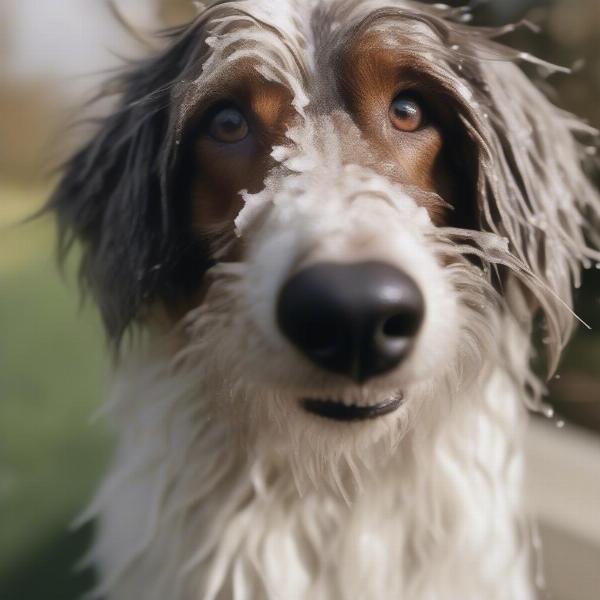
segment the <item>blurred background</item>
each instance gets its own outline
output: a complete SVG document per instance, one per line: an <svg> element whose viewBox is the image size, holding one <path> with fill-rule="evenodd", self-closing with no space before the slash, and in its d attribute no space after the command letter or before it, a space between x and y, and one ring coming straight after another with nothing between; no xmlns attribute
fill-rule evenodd
<svg viewBox="0 0 600 600"><path fill-rule="evenodd" d="M67 128L106 73L127 58L142 56L145 51L116 21L105 0L0 0L0 600L76 600L92 583L93 573L73 570L93 535L89 528L72 532L68 525L88 501L110 457L111 438L102 421L92 422L102 397L106 362L103 336L93 308L80 304L74 276L76 256L69 262L62 279L55 266L53 222L47 216L19 226L18 222L42 206L55 180L52 171L86 133L79 128ZM530 506L540 517L548 598L559 600L598 600L600 591L600 269L589 270L577 295L578 312L593 330L580 329L550 387L550 401L564 422L536 423L530 441ZM477 5L475 22L483 24L504 23L526 17L543 28L541 34L519 31L504 40L556 63L575 67L573 76L552 76L548 90L556 102L600 127L600 0L491 0ZM142 32L150 33L163 26L187 21L194 14L190 0L115 0L123 15Z"/></svg>

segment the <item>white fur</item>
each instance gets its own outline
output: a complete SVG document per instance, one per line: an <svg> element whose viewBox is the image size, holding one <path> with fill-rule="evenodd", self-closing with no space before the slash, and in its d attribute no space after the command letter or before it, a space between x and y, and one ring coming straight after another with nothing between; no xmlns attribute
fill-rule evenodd
<svg viewBox="0 0 600 600"><path fill-rule="evenodd" d="M467 286L478 270L464 263L443 270L438 264L434 229L427 216L402 189L361 167L337 165L331 154L327 169L273 175L262 193L246 202L254 218L239 217L240 234L250 241L245 263L216 268L208 298L188 319L181 335L152 341L152 350L124 362L115 375L115 394L110 407L121 442L114 466L92 512L100 512L102 527L95 555L103 574L102 592L117 600L133 598L186 600L407 598L524 599L530 598L526 553L518 526L520 468L513 450L519 443L523 415L517 391L491 349L493 331L498 335L501 325L482 298L473 310L463 307L451 283L461 277ZM416 350L402 368L359 389L319 372L302 358L279 333L274 322L276 292L297 265L326 258L345 260L376 258L396 264L414 276L426 298L427 315ZM370 423L338 424L303 413L298 398L325 390L328 395L365 404L381 400L401 388L406 402L398 412ZM326 204L320 200L323 190L335 190ZM512 341L526 343L516 329ZM181 348L174 363L174 346Z"/></svg>
<svg viewBox="0 0 600 600"><path fill-rule="evenodd" d="M376 598L521 600L531 598L524 533L513 526L520 509L520 463L512 446L520 443L523 410L512 386L500 372L490 377L487 389L473 388L474 397L460 399L474 407L467 411L443 406L444 420L439 420L440 410L434 406L421 407L413 429L392 452L385 444L367 468L356 455L359 483L340 468L346 499L323 481L299 492L281 440L270 439L259 449L240 444L236 428L212 415L210 399L192 393L196 385L172 374L168 356L143 357L138 364L125 366L117 378L116 415L121 442L114 468L99 495L95 509L102 513L102 528L95 555L103 574L103 590L116 600L140 597L147 599L332 599ZM258 403L276 400L267 396L246 399ZM310 454L309 434L301 442Z"/></svg>

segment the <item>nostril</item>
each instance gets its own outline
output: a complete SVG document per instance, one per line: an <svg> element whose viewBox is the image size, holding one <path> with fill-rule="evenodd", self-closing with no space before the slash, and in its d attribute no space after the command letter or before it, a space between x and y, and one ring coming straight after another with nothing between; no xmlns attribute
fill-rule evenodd
<svg viewBox="0 0 600 600"><path fill-rule="evenodd" d="M416 335L419 329L421 320L418 315L411 313L406 313L402 314L396 314L386 319L383 324L382 331L386 337L395 338L399 338L412 337Z"/></svg>

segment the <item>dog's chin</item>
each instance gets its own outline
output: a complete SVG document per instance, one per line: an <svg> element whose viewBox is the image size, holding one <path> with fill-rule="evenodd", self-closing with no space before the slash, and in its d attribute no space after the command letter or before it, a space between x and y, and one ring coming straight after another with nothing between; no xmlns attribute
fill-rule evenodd
<svg viewBox="0 0 600 600"><path fill-rule="evenodd" d="M276 424L275 435L264 435L265 420L257 424L263 433L252 439L260 455L275 453L286 461L300 490L304 491L324 485L333 490L347 486L349 490L354 488L352 481L386 465L396 455L410 421L410 394L399 391L388 393L372 393L361 397L358 393L335 394L330 391L313 389L308 393L278 399Z"/></svg>

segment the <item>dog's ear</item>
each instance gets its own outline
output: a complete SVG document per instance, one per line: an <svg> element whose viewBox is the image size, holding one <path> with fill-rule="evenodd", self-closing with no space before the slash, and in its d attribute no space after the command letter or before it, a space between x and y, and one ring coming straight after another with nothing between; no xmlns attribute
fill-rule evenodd
<svg viewBox="0 0 600 600"><path fill-rule="evenodd" d="M202 40L195 26L171 34L178 37L168 50L158 56L135 65L109 84L111 92L121 94L118 106L101 124L93 138L65 164L63 176L49 203L49 208L57 213L59 225L60 253L63 257L76 238L82 245L81 279L85 287L91 290L99 306L109 335L118 341L129 325L150 302L173 292L177 285L177 272L183 272L182 263L196 251L186 227L185 199L172 200L176 141L170 119L171 94L188 66L201 64ZM201 270L207 258L196 252L195 267Z"/></svg>
<svg viewBox="0 0 600 600"><path fill-rule="evenodd" d="M500 60L491 60L493 53L499 54L498 45L494 44L489 48L476 48L472 51L489 55L472 63L470 87L473 91L465 121L478 148L478 192L481 226L509 240L509 252L524 264L531 276L521 278L534 305L543 306L549 333L556 345L556 355L571 333L573 319L568 309L572 304L572 287L579 285L581 266L589 266L600 257L591 247L598 246L599 238L594 226L600 223L600 203L597 192L584 172L583 163L594 152L581 141L592 142L596 132L590 127L553 105L545 96L506 55Z"/></svg>

